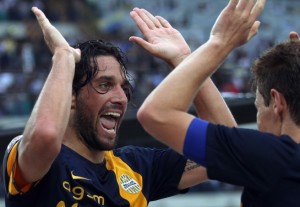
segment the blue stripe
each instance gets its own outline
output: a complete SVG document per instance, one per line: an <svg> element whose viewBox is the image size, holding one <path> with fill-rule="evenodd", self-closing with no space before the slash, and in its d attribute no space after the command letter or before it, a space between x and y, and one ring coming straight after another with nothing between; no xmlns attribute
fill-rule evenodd
<svg viewBox="0 0 300 207"><path fill-rule="evenodd" d="M198 118L194 118L191 122L187 131L184 143L183 152L184 155L189 159L203 166L206 166L206 138L207 132L208 122L205 121Z"/></svg>

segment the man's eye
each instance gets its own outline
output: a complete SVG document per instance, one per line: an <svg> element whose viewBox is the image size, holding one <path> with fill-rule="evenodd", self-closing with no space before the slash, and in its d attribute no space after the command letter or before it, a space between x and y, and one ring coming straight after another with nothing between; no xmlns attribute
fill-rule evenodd
<svg viewBox="0 0 300 207"><path fill-rule="evenodd" d="M100 89L104 89L109 88L109 84L107 83L102 83L98 86Z"/></svg>
<svg viewBox="0 0 300 207"><path fill-rule="evenodd" d="M100 83L97 88L98 91L101 92L106 92L112 88L112 85L108 82L103 82L105 83Z"/></svg>

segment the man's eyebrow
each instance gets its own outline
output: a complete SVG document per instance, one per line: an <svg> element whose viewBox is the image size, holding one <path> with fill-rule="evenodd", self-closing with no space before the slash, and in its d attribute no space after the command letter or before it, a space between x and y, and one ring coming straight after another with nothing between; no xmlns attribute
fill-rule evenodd
<svg viewBox="0 0 300 207"><path fill-rule="evenodd" d="M101 80L111 81L115 79L113 76L101 76L97 78L95 78L95 81L103 81Z"/></svg>
<svg viewBox="0 0 300 207"><path fill-rule="evenodd" d="M100 76L100 77L93 79L96 81L114 81L116 79L115 76ZM130 80L124 79L122 83L122 85L129 86L127 85L131 85L129 81Z"/></svg>

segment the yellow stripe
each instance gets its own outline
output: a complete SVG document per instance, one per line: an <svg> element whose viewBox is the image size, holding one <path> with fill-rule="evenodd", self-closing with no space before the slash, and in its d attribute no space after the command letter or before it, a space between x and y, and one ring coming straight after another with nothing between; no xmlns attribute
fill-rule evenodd
<svg viewBox="0 0 300 207"><path fill-rule="evenodd" d="M111 170L115 173L118 185L119 185L119 195L130 203L130 207L146 207L147 205L147 201L145 197L142 192L143 184L142 179L143 181L142 176L138 173L133 171L128 165L119 158L115 156L114 156L112 151L107 151L105 154L106 164L107 170ZM128 188L125 190L122 186L123 183L124 185L124 181L130 181L132 178L139 185L133 185Z"/></svg>
<svg viewBox="0 0 300 207"><path fill-rule="evenodd" d="M25 183L25 182L20 173L20 170L18 170L17 159L17 148L18 144L16 143L11 150L8 157L7 164L7 172L10 178L9 183L8 190L11 195L21 194L28 191L30 189L31 185L32 184ZM21 192L20 193L16 187L16 185L20 188Z"/></svg>

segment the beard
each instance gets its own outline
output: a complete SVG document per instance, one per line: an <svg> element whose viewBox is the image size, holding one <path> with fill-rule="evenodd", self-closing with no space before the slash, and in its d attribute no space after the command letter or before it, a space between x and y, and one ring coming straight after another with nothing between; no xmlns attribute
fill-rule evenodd
<svg viewBox="0 0 300 207"><path fill-rule="evenodd" d="M88 109L87 111L88 107L80 101L77 101L77 109L75 113L74 120L74 125L80 140L91 150L102 151L111 150L115 148L117 144L118 138L118 133L116 136L113 143L108 143L101 139L101 136L97 130L97 128L94 124L93 121L93 117L91 113L89 113Z"/></svg>

